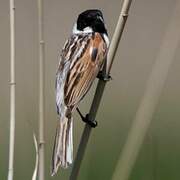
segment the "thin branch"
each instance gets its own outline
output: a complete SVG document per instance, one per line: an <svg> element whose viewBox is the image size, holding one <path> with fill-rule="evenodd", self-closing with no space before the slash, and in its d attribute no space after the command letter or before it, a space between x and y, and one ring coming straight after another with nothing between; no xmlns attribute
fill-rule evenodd
<svg viewBox="0 0 180 180"><path fill-rule="evenodd" d="M107 59L107 63L105 64L104 73L103 73L105 77L108 77L110 72L115 54L118 47L119 42L121 38L122 34L128 15L128 13L132 0L124 0L122 8L117 25L112 40L108 54ZM82 135L78 150L75 160L73 168L70 176L70 180L75 180L77 179L81 164L87 145L91 132L91 127L87 124L86 124ZM100 80L99 80L94 97L90 110L89 114L89 118L92 122L95 119L101 100L106 83L106 81Z"/></svg>
<svg viewBox="0 0 180 180"><path fill-rule="evenodd" d="M145 92L138 109L135 118L133 122L125 144L123 149L115 171L112 180L128 180L129 177L143 142L147 131L150 124L157 105L168 74L168 72L173 61L176 50L180 41L180 34L179 36L180 28L180 23L179 19L180 15L180 1L178 1L174 12L162 43L161 48L158 55L150 76L148 80Z"/></svg>
<svg viewBox="0 0 180 180"><path fill-rule="evenodd" d="M8 180L13 180L14 168L14 156L15 132L15 11L14 0L10 0L10 132L9 149L9 163L8 176Z"/></svg>
<svg viewBox="0 0 180 180"><path fill-rule="evenodd" d="M45 160L44 161L45 154L44 156L45 151L45 147L44 132L44 46L43 27L44 24L43 19L43 0L38 0L38 12L39 36L39 173L39 180L43 180L45 179L44 174L44 166Z"/></svg>

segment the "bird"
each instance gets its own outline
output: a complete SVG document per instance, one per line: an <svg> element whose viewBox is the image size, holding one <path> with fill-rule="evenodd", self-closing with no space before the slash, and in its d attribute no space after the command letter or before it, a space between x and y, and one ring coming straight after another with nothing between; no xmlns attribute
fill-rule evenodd
<svg viewBox="0 0 180 180"><path fill-rule="evenodd" d="M55 139L53 149L52 161L51 174L53 176L58 172L59 167L66 168L72 164L73 160L73 118L72 114L78 106L80 102L84 97L90 88L93 82L101 70L108 52L109 42L108 34L102 12L98 9L88 9L79 14L75 23L74 24L72 32L67 40L64 45L61 52L60 57L59 63L56 75L55 92L56 106L58 117Z"/></svg>

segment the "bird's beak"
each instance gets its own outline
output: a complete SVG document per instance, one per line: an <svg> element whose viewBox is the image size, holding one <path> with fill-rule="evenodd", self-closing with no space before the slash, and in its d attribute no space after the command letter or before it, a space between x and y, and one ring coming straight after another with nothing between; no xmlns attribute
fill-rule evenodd
<svg viewBox="0 0 180 180"><path fill-rule="evenodd" d="M100 21L104 23L104 21L102 17L101 16L97 16L97 17Z"/></svg>

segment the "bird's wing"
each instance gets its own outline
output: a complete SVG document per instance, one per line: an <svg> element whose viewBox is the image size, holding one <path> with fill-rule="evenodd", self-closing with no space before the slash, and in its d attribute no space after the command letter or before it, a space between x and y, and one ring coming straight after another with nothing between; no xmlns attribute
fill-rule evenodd
<svg viewBox="0 0 180 180"><path fill-rule="evenodd" d="M56 75L56 102L57 112L60 117L60 119L64 119L67 107L64 101L65 97L65 93L64 89L66 82L67 76L72 68L74 63L80 59L82 55L85 51L84 49L86 49L90 41L90 36L84 35L80 35L76 34L78 35L72 35L66 42L63 48L61 53L60 58L58 69Z"/></svg>
<svg viewBox="0 0 180 180"><path fill-rule="evenodd" d="M107 52L107 46L101 35L98 33L93 33L91 34L87 34L77 42L77 46L80 46L75 48L73 56L70 59L71 64L70 62L69 70L67 74L66 82L64 88L64 97L65 97L64 101L67 106L71 109L82 99L89 89L92 83L96 77L102 65Z"/></svg>

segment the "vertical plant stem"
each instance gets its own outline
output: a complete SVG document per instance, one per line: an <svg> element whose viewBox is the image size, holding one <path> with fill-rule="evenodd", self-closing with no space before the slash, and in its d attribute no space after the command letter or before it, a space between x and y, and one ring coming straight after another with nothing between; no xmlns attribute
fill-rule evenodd
<svg viewBox="0 0 180 180"><path fill-rule="evenodd" d="M114 34L112 40L109 50L107 58L107 63L105 63L104 74L104 76L108 77L112 66L113 60L115 56L118 45L121 38L122 34L128 15L128 13L132 0L124 0L122 8ZM81 164L87 145L91 132L91 127L87 124L86 123L81 139L78 149L78 150L73 167L70 177L70 180L76 180L78 176ZM90 110L89 114L89 118L92 122L96 117L96 116L102 97L106 83L106 81L100 80L99 80L94 97Z"/></svg>
<svg viewBox="0 0 180 180"><path fill-rule="evenodd" d="M110 74L110 72L114 59L119 43L120 40L124 29L124 27L126 23L127 17L128 19L128 14L132 1L133 0L124 0L121 12L117 23L115 31L112 38L110 47L107 58L107 64L106 73L109 74Z"/></svg>
<svg viewBox="0 0 180 180"><path fill-rule="evenodd" d="M8 180L13 180L14 164L14 156L15 132L15 11L14 0L10 0L10 132L9 149L9 163L8 176Z"/></svg>
<svg viewBox="0 0 180 180"><path fill-rule="evenodd" d="M178 1L173 15L169 24L158 55L147 83L145 92L140 104L128 135L127 140L125 144L113 175L113 180L128 180L129 177L135 162L149 126L150 126L151 121L157 105L168 74L169 69L174 58L175 52L177 48L180 41L180 34L179 36L180 28L180 23L179 19L180 15L180 1Z"/></svg>
<svg viewBox="0 0 180 180"><path fill-rule="evenodd" d="M45 179L44 175L45 171L44 172L45 162L45 149L44 130L44 52L44 40L43 33L44 28L43 15L43 0L38 0L38 15L39 33L39 170L38 172L39 176L39 180L43 180Z"/></svg>

